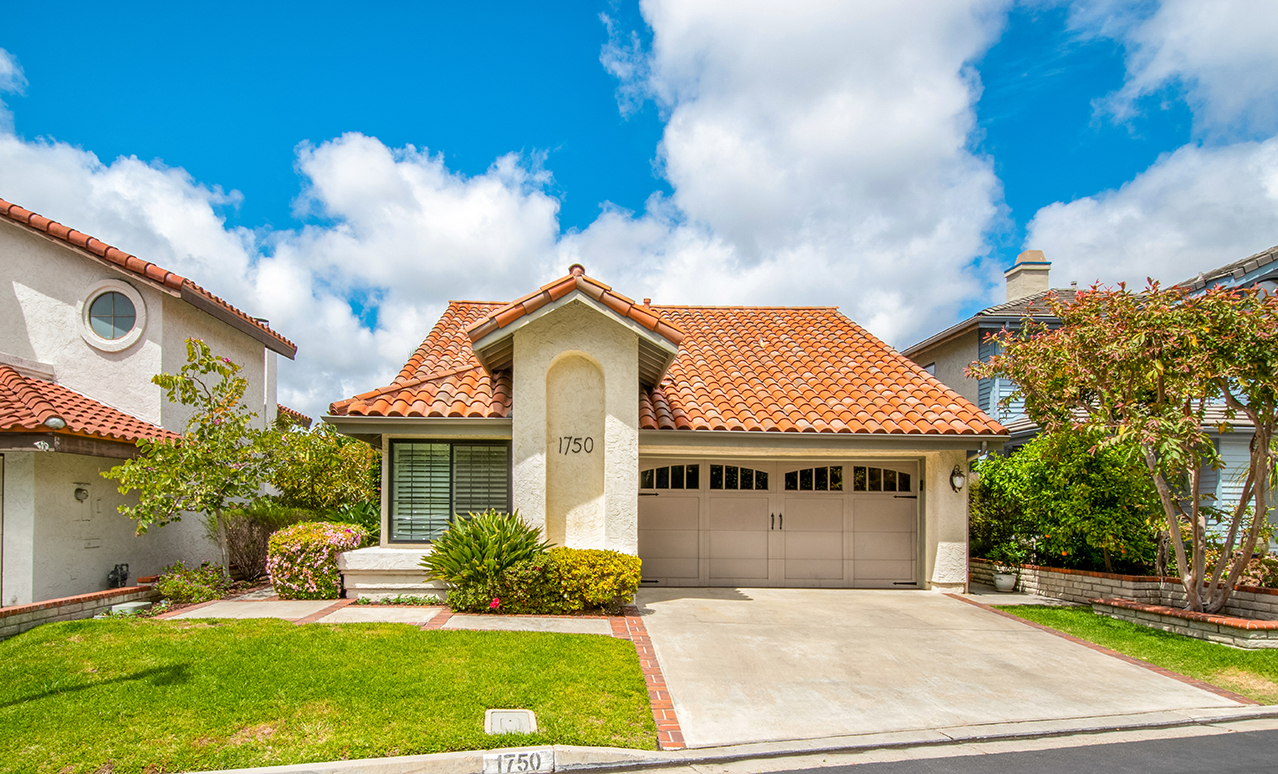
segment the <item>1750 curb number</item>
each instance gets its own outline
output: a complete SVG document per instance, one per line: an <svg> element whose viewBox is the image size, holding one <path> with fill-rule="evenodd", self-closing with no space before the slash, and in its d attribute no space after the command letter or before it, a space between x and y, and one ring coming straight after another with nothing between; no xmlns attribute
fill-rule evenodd
<svg viewBox="0 0 1278 774"><path fill-rule="evenodd" d="M496 774L554 772L554 760L553 749L485 754L483 758L483 774Z"/></svg>

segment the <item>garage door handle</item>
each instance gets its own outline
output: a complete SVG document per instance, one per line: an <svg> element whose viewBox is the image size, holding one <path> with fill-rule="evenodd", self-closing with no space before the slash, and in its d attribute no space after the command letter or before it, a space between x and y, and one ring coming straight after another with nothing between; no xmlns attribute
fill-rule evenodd
<svg viewBox="0 0 1278 774"><path fill-rule="evenodd" d="M779 529L783 530L783 513L777 513L779 525Z"/></svg>
<svg viewBox="0 0 1278 774"><path fill-rule="evenodd" d="M770 514L771 519L771 523L770 530L775 530L776 524L776 514Z"/></svg>

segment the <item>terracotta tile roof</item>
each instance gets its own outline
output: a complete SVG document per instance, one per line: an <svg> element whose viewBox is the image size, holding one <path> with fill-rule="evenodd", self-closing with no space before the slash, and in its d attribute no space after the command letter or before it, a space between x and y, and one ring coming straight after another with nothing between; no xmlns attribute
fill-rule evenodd
<svg viewBox="0 0 1278 774"><path fill-rule="evenodd" d="M45 234L113 265L175 291L186 300L237 327L253 330L281 347L280 352L291 358L295 353L297 346L262 322L248 315L192 281L133 255L124 252L97 239L0 198L0 217Z"/></svg>
<svg viewBox="0 0 1278 774"><path fill-rule="evenodd" d="M286 419L295 423L304 428L309 429L313 422L312 418L296 410L282 404L277 404L277 417Z"/></svg>
<svg viewBox="0 0 1278 774"><path fill-rule="evenodd" d="M585 275L581 265L574 265L570 270L570 274L543 286L537 291L498 308L468 326L467 333L471 342L475 342L575 290L579 290L608 307L621 316L628 318L653 331L678 346L685 336L683 331L660 316L652 314L651 308L637 304L632 300L613 291L611 287Z"/></svg>
<svg viewBox="0 0 1278 774"><path fill-rule="evenodd" d="M509 370L490 374L480 365L471 348L466 329L504 305L496 303L451 301L443 316L409 360L391 385L332 404L328 413L336 416L439 417L503 418L509 416L512 390Z"/></svg>
<svg viewBox="0 0 1278 774"><path fill-rule="evenodd" d="M970 435L1006 433L1004 429L970 403L832 308L662 307L650 310L683 332L679 354L656 389L639 391L641 429L716 430L846 433ZM491 319L494 311L511 305L454 301L392 385L331 405L331 415L398 417L509 417L512 386L508 370L489 375L480 365L469 347L475 321Z"/></svg>
<svg viewBox="0 0 1278 774"><path fill-rule="evenodd" d="M1005 433L1002 425L833 308L655 307L688 331L678 356L659 386L640 395L640 425L642 429L732 430L839 433L972 435Z"/></svg>
<svg viewBox="0 0 1278 774"><path fill-rule="evenodd" d="M163 439L176 440L182 436L143 421L57 384L23 376L8 366L0 365L0 432L50 432L130 443L143 439L159 440ZM66 424L64 428L54 430L43 423L53 417L61 418Z"/></svg>

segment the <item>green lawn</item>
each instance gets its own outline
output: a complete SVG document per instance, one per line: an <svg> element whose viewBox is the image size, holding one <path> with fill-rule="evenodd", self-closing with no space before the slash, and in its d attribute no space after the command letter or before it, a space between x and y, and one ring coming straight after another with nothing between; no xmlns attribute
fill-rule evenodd
<svg viewBox="0 0 1278 774"><path fill-rule="evenodd" d="M1278 650L1246 651L1153 629L1095 614L1090 607L999 606L998 609L1125 654L1243 695L1265 704L1278 704Z"/></svg>
<svg viewBox="0 0 1278 774"><path fill-rule="evenodd" d="M270 619L235 621L102 620L48 624L0 644L0 772L160 772L257 766L535 744L600 745L655 749L656 734L641 670L632 643L604 636L513 632L424 631L404 624L297 625ZM484 710L501 707L534 709L541 733L491 738L483 733Z"/></svg>

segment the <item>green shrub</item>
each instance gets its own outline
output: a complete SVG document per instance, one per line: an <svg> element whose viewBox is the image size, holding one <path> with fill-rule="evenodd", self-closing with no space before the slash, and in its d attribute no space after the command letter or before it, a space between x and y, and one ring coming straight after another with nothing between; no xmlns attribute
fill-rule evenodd
<svg viewBox="0 0 1278 774"><path fill-rule="evenodd" d="M488 587L508 568L521 561L536 558L544 554L549 544L540 540L540 529L524 524L517 513L503 513L490 510L481 514L472 514L454 521L434 543L432 552L423 559L420 565L428 571L427 580L442 580L453 589L475 589Z"/></svg>
<svg viewBox="0 0 1278 774"><path fill-rule="evenodd" d="M1122 447L1101 445L1095 437L1073 432L1044 433L1009 456L992 455L976 463L979 480L972 488L970 526L972 555L988 557L994 551L1006 556L1010 547L1024 548L1033 564L1097 571L1147 573L1154 562L1158 527L1163 517L1155 488L1143 464Z"/></svg>
<svg viewBox="0 0 1278 774"><path fill-rule="evenodd" d="M253 583L265 575L270 535L283 528L300 522L316 520L315 512L306 509L286 507L268 498L262 498L241 508L229 509L222 514L226 537L229 562L233 571L245 580ZM205 521L205 528L211 541L218 542L216 514L209 514Z"/></svg>
<svg viewBox="0 0 1278 774"><path fill-rule="evenodd" d="M340 597L341 583L337 563L338 553L359 548L367 535L361 526L323 522L303 522L281 530L270 536L267 567L273 587L281 599L334 599Z"/></svg>
<svg viewBox="0 0 1278 774"><path fill-rule="evenodd" d="M492 584L465 587L458 596L450 594L449 602L453 609L468 612L494 612L514 614L577 614L585 612L619 613L624 605L632 600L640 581L640 561L638 557L608 550L557 547L550 549L544 557L524 561L510 567Z"/></svg>
<svg viewBox="0 0 1278 774"><path fill-rule="evenodd" d="M221 567L205 562L196 568L188 568L181 561L165 568L155 583L155 588L162 598L177 603L198 603L220 598L230 589L230 580L225 576Z"/></svg>
<svg viewBox="0 0 1278 774"><path fill-rule="evenodd" d="M365 545L376 545L380 543L381 512L379 503L375 501L362 501L342 505L335 510L327 514L327 520L336 523L355 524L365 529L367 535Z"/></svg>

